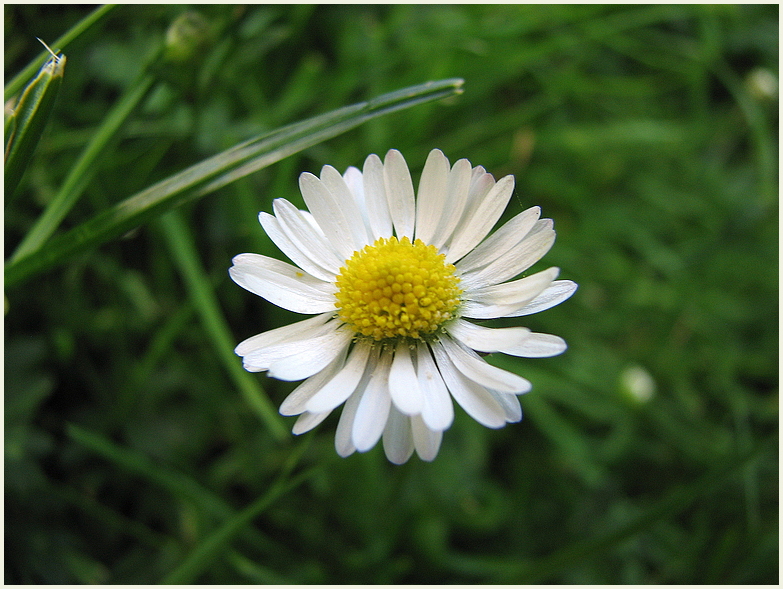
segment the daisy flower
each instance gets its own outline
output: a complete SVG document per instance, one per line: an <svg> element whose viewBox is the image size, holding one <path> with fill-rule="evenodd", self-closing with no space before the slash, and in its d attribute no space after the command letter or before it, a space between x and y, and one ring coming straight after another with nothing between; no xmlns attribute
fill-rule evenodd
<svg viewBox="0 0 783 589"><path fill-rule="evenodd" d="M557 280L558 267L513 280L540 259L554 243L553 221L541 218L538 206L522 211L487 237L506 207L515 185L511 174L497 181L485 169L462 158L452 166L442 152L434 149L427 158L416 193L405 160L399 151L389 150L383 162L376 154L367 157L362 171L350 166L343 176L332 166L324 166L319 177L305 171L298 181L309 212L300 210L284 198L273 201L273 214L259 213L262 228L294 265L251 252L235 256L229 274L238 285L280 307L313 317L256 335L240 343L235 350L249 372L263 372L285 381L304 381L281 403L280 414L298 417L292 432L299 435L315 427L342 404L334 445L340 457L372 449L381 438L388 460L401 465L416 451L422 460L433 460L454 417L452 398L474 419L488 428L500 428L523 417L517 396L532 389L529 380L487 363L479 353L499 352L521 357L547 357L563 353L567 344L558 336L532 332L524 327L489 328L470 321L529 315L555 306L572 295L578 285L568 280Z"/></svg>

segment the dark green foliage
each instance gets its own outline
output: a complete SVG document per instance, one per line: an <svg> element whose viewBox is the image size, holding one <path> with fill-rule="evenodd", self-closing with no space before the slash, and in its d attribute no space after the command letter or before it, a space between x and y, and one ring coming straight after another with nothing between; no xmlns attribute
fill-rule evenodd
<svg viewBox="0 0 783 589"><path fill-rule="evenodd" d="M538 268L554 265L581 287L570 301L539 315L506 322L565 337L570 347L562 357L536 360L495 357L492 362L526 376L535 386L522 400L526 419L501 430L486 430L459 411L435 462L391 466L380 448L341 460L333 450L336 414L304 438L277 438L251 408L222 362L188 278L178 262L166 224L156 221L7 290L5 328L5 582L10 583L156 583L165 579L204 583L776 583L778 579L778 96L778 8L774 6L465 6L128 6L118 7L65 51L69 63L53 114L5 218L5 254L9 257L51 199L104 116L149 64L156 86L98 162L85 191L60 228L65 230L162 179L258 133L426 80L464 77L464 95L386 115L231 184L179 211L204 271L201 287L212 287L236 341L297 319L234 285L226 273L232 256L246 251L280 255L256 222L279 196L303 205L296 181L300 172L362 164L366 155L400 148L417 180L429 149L440 147L452 162L464 157L499 177L512 172L518 183L506 217L537 204L555 223L559 239ZM37 36L50 43L95 8L67 5L5 5L6 80L40 52ZM638 400L623 383L631 368L642 367L657 385L650 400ZM295 385L253 375L276 407ZM179 33L164 52L167 28L178 18Z"/></svg>

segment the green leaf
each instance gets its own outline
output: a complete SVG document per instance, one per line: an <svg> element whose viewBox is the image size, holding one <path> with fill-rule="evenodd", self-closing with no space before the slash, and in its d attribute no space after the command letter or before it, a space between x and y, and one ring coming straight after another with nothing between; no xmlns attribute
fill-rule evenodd
<svg viewBox="0 0 783 589"><path fill-rule="evenodd" d="M5 122L5 140L4 187L7 204L12 197L36 148L50 115L63 78L66 60L65 56L51 56L36 76L24 90L10 115Z"/></svg>
<svg viewBox="0 0 783 589"><path fill-rule="evenodd" d="M346 107L277 130L251 139L199 163L132 196L67 232L55 237L43 248L6 264L5 273L5 286L10 286L61 263L77 253L91 249L138 226L168 210L176 208L189 201L202 197L235 180L266 167L290 155L349 130L373 118L421 103L461 93L462 79L448 79L419 85L386 94L371 100Z"/></svg>

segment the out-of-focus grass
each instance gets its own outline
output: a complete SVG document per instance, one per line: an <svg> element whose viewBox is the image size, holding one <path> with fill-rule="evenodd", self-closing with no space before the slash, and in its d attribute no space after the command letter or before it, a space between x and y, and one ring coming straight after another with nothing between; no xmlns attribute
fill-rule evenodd
<svg viewBox="0 0 783 589"><path fill-rule="evenodd" d="M197 55L179 66L152 70L159 83L94 164L93 178L63 224L65 230L157 181L257 133L429 79L464 77L464 95L383 117L232 184L179 213L191 229L176 238L201 260L197 283L173 253L171 228L155 222L6 292L5 347L6 575L8 583L154 583L168 578L207 583L524 583L775 583L778 577L778 222L777 119L778 9L774 6L196 6L207 24ZM222 312L236 341L296 318L238 288L226 275L231 257L246 250L279 256L255 218L279 196L301 203L296 180L300 171L361 164L367 154L400 148L417 176L433 146L454 160L466 157L497 175L516 174L517 186L507 217L537 203L556 224L559 239L544 261L581 285L573 299L524 323L531 328L564 336L571 347L563 356L539 361L497 357L491 361L529 377L535 388L522 399L525 421L490 432L459 413L435 462L390 466L379 449L343 460L333 453L334 417L303 439L276 441L225 369L202 314ZM56 193L108 112L139 75L149 54L184 6L123 6L68 47L68 69L48 127L5 218L5 248L10 255ZM5 69L9 79L40 52L36 36L51 42L91 11L90 7L5 5ZM270 487L301 451L291 490L265 504ZM254 375L276 405L294 386ZM211 286L220 308L194 294ZM200 554L210 554L209 568L192 567ZM655 383L651 392L637 383L640 372Z"/></svg>

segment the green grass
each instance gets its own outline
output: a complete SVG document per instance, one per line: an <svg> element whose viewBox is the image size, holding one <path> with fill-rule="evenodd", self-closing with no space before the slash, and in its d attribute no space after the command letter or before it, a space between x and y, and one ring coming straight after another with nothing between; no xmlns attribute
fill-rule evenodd
<svg viewBox="0 0 783 589"><path fill-rule="evenodd" d="M71 5L6 5L5 9L5 73L20 92L15 76L44 51L36 36L68 57L57 101L13 201L4 210L7 261L26 238L30 254L55 261L9 279L5 292L5 583L47 583L777 583L778 574L778 96L764 81L778 76L778 8L774 6L490 6L196 6L120 6L102 11ZM544 261L581 286L571 300L542 314L508 322L565 337L570 349L557 358L533 360L496 356L491 361L529 378L535 388L521 399L526 419L499 430L487 430L459 411L435 462L391 466L380 448L342 460L334 452L335 415L303 438L288 433L293 422L274 411L294 385L243 372L229 349L246 337L297 318L235 286L226 273L233 255L248 251L281 257L256 220L280 196L303 206L297 183L299 172L361 164L367 154L401 149L416 181L429 151L434 148L518 180L506 218L536 204L554 221L559 237ZM84 232L125 200L249 138L406 87L448 78L464 78L464 93L378 116L223 186L138 217L139 228L116 226L100 240ZM656 384L652 398L640 401L623 383L636 366ZM166 32L175 21L180 41L165 47Z"/></svg>

